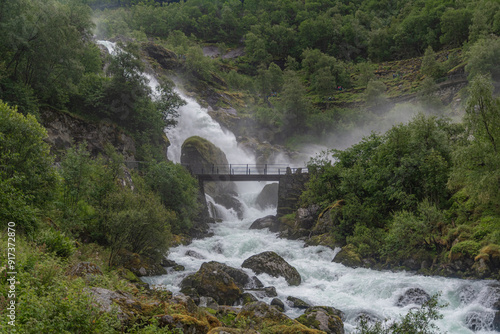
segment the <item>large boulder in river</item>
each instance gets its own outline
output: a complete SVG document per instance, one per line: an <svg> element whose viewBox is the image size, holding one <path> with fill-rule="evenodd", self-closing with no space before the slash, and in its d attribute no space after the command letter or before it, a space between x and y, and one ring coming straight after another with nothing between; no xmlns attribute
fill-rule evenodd
<svg viewBox="0 0 500 334"><path fill-rule="evenodd" d="M198 136L193 136L186 139L182 145L181 152L181 163L188 166L191 171L198 174L225 174L229 172L229 164L225 154L221 149L206 139ZM205 182L204 187L205 192L213 198L218 203L229 209L235 210L241 219L243 212L241 203L234 198L237 196L236 185L232 182Z"/></svg>
<svg viewBox="0 0 500 334"><path fill-rule="evenodd" d="M427 292L420 288L411 288L407 290L398 298L396 305L396 306L403 307L408 305L413 304L421 305L428 301L430 298L429 294Z"/></svg>
<svg viewBox="0 0 500 334"><path fill-rule="evenodd" d="M270 215L265 217L255 220L250 227L250 229L261 229L268 228L270 232L278 232L280 224L278 219L275 215Z"/></svg>
<svg viewBox="0 0 500 334"><path fill-rule="evenodd" d="M342 321L343 313L341 311L331 307L321 306L317 306L315 307L309 308L299 317L296 320L301 323L308 327L326 332L328 334L344 334L344 325Z"/></svg>
<svg viewBox="0 0 500 334"><path fill-rule="evenodd" d="M312 229L320 212L320 207L317 205L312 205L306 208L300 208L296 211L294 219L288 219L286 216L281 219L280 233L280 237L294 240L296 239L309 237Z"/></svg>
<svg viewBox="0 0 500 334"><path fill-rule="evenodd" d="M297 269L292 266L286 262L283 258L274 252L271 251L267 251L262 253L252 256L243 262L242 267L251 269L257 274L266 273L274 277L284 277L289 285L299 285L301 282L301 277Z"/></svg>
<svg viewBox="0 0 500 334"><path fill-rule="evenodd" d="M279 184L277 183L270 183L272 184L267 184L262 190L256 199L256 205L262 209L264 209L267 207L277 207L278 201L278 192Z"/></svg>
<svg viewBox="0 0 500 334"><path fill-rule="evenodd" d="M181 281L181 292L192 297L212 297L217 303L225 305L232 305L241 298L243 292L242 289L245 279L244 275L246 275L247 280L250 281L247 275L242 271L214 261L203 263L198 272L188 276Z"/></svg>

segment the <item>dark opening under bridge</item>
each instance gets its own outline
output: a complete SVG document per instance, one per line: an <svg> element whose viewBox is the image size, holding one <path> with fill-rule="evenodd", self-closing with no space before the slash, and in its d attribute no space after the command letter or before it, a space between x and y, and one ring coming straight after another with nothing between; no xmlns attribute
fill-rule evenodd
<svg viewBox="0 0 500 334"><path fill-rule="evenodd" d="M228 164L224 165L198 166L186 165L186 168L201 181L280 181L285 175L303 174L307 174L308 170L307 167L299 168L295 167L291 167L285 164Z"/></svg>

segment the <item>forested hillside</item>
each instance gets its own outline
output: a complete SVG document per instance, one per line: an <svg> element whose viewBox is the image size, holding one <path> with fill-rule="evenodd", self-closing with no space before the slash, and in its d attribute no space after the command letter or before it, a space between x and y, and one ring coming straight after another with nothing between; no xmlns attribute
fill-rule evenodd
<svg viewBox="0 0 500 334"><path fill-rule="evenodd" d="M325 245L344 247L338 261L355 266L420 270L425 273L480 278L500 278L500 108L497 83L500 78L500 0L462 1L434 0L399 1L217 0L158 1L116 0L13 0L0 2L0 195L1 249L8 249L7 222L15 223L15 247L18 288L16 321L18 333L69 332L94 333L171 333L155 316L172 310L185 323L196 321L210 329L221 322L212 316L176 302L165 292L148 292L132 271L139 261L152 275L169 247L186 239L200 212L197 182L181 165L167 161L163 148L168 142L163 130L176 125L177 109L185 103L174 90L173 78L216 111L232 109L238 118L217 117L224 125L247 124L244 135L293 152L305 143L326 145L329 149L309 162L310 182L302 197L302 206L320 205L322 215L329 212L331 219ZM40 123L50 111L93 124L106 124L133 139L136 149L134 159L144 162L139 171L124 169L124 158L110 145L100 152L89 152L86 142L76 143L69 149L59 151L47 144L47 132ZM129 292L137 298L141 310L125 321L100 311L84 290L98 287ZM6 266L1 268L0 328L10 330L5 310L9 303ZM156 72L161 83L155 100L141 71ZM117 41L121 50L114 58L95 42L100 39ZM441 93L445 86L459 87L445 99ZM82 272L75 269L88 262L93 265ZM10 257L3 251L0 258L6 265ZM160 52L163 62L153 56L151 49ZM368 135L355 144L358 132ZM265 138L254 129L267 130ZM406 121L392 126L395 119Z"/></svg>

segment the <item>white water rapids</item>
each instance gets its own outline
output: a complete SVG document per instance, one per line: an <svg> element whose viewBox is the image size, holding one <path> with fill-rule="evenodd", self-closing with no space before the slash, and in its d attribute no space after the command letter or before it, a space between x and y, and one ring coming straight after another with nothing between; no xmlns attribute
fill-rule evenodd
<svg viewBox="0 0 500 334"><path fill-rule="evenodd" d="M445 317L436 323L442 332L452 334L481 333L494 333L492 324L494 316L493 304L500 298L498 282L492 281L450 279L441 277L428 277L402 272L377 271L359 268L353 269L331 262L337 252L325 247L304 247L304 242L281 239L267 230L249 230L249 226L255 219L276 213L276 209L257 210L252 204L265 183L251 182L240 182L238 186L240 199L244 206L244 218L239 220L236 214L216 204L218 211L222 213L223 221L212 226L214 236L207 238L193 241L190 245L171 248L168 257L187 269L181 273L170 270L167 275L141 278L146 282L155 286L162 286L173 292L180 292L179 284L184 277L197 271L203 262L216 261L241 269L242 262L250 256L266 251L273 251L277 253L298 270L302 278L302 283L298 286L289 286L283 278L275 278L265 274L257 275L265 286L274 286L278 294L278 298L285 302L288 295L298 297L312 305L336 307L345 313L344 325L347 333L352 332L356 326L356 318L363 313L382 320L386 318L396 319L407 313L414 305L399 307L395 305L398 299L408 288L417 287L423 289L429 294L441 293L439 300L440 304L448 304L439 311ZM180 116L177 127L168 131L167 135L171 142L168 154L170 160L180 162L180 147L186 138L196 135L206 138L224 151L230 163L254 164L254 156L238 147L234 134L221 128L196 101L179 92L188 103L179 110ZM286 314L293 318L300 315L301 311L286 306ZM198 253L200 258L185 255L188 250ZM252 276L251 270L242 269ZM269 303L272 298L261 299ZM151 80L152 89L156 80ZM475 332L468 328L476 328Z"/></svg>

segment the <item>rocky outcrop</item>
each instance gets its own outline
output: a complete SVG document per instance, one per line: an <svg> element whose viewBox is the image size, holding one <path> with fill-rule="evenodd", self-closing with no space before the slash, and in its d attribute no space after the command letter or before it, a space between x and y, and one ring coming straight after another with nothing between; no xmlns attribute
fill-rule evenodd
<svg viewBox="0 0 500 334"><path fill-rule="evenodd" d="M279 299L274 297L270 304L271 305L277 308L279 311L284 312L285 308L285 306L283 302Z"/></svg>
<svg viewBox="0 0 500 334"><path fill-rule="evenodd" d="M403 307L408 305L413 304L421 305L428 301L430 298L429 294L422 289L418 288L410 288L404 292L404 294L399 297L396 306Z"/></svg>
<svg viewBox="0 0 500 334"><path fill-rule="evenodd" d="M101 271L100 267L93 263L89 262L80 262L71 267L66 274L72 278L81 277L86 279L91 278L95 276L99 276L103 274L102 269Z"/></svg>
<svg viewBox="0 0 500 334"><path fill-rule="evenodd" d="M277 183L272 183L266 185L259 194L256 199L256 203L255 203L260 209L264 209L268 207L277 207L278 203L278 192L279 184Z"/></svg>
<svg viewBox="0 0 500 334"><path fill-rule="evenodd" d="M177 55L173 52L157 44L151 42L147 42L142 44L142 48L150 58L160 65L163 69L170 70L175 69L179 67L179 63L177 59Z"/></svg>
<svg viewBox="0 0 500 334"><path fill-rule="evenodd" d="M339 263L354 268L361 267L363 264L361 257L357 253L354 248L350 243L342 248L340 252L337 253L337 254L332 261L332 262Z"/></svg>
<svg viewBox="0 0 500 334"><path fill-rule="evenodd" d="M239 300L242 296L243 291L241 287L244 273L235 268L232 268L218 262L212 261L213 262L203 263L198 272L188 276L181 281L181 292L193 297L199 297L203 296L208 297L212 297L217 303L227 305L232 305ZM231 275L235 276L236 281Z"/></svg>
<svg viewBox="0 0 500 334"><path fill-rule="evenodd" d="M274 252L268 251L253 256L247 259L243 262L242 267L251 269L257 274L266 273L274 277L284 277L289 285L299 285L301 282L301 278L296 268L287 263L283 258Z"/></svg>
<svg viewBox="0 0 500 334"><path fill-rule="evenodd" d="M293 219L288 219L288 217L284 217L281 221L282 223L280 227L280 237L290 239L294 239L305 238L310 236L312 227L313 227L319 214L320 208L318 205L312 205L306 208L299 208L296 213Z"/></svg>
<svg viewBox="0 0 500 334"><path fill-rule="evenodd" d="M306 302L301 299L292 296L288 296L287 298L287 302L290 307L300 309L308 309L312 306Z"/></svg>
<svg viewBox="0 0 500 334"><path fill-rule="evenodd" d="M236 322L250 322L258 330L265 327L266 333L275 334L281 334L285 333L292 334L324 334L324 332L317 330L308 328L295 320L291 319L276 308L263 302L256 302L244 305L236 318Z"/></svg>
<svg viewBox="0 0 500 334"><path fill-rule="evenodd" d="M185 140L181 149L181 163L187 165L192 172L199 174L228 173L229 164L223 151L209 141L199 136L192 136ZM242 218L243 212L241 203L234 198L237 196L236 185L232 182L204 182L203 187L204 191L220 204L229 209L235 210L240 218Z"/></svg>
<svg viewBox="0 0 500 334"><path fill-rule="evenodd" d="M136 149L134 141L131 136L128 135L114 125L101 122L90 122L69 114L46 109L40 114L41 122L46 129L48 136L47 141L51 146L51 150L53 154L57 154L78 143L86 142L88 151L94 156L101 154L105 154L105 148L107 144L111 144L117 151L123 155L126 161L135 161ZM165 141L164 146L165 157L169 143Z"/></svg>
<svg viewBox="0 0 500 334"><path fill-rule="evenodd" d="M167 274L167 271L156 261L150 258L142 256L138 254L122 250L118 255L116 262L120 265L129 270L136 275L140 277L143 276L153 276Z"/></svg>
<svg viewBox="0 0 500 334"><path fill-rule="evenodd" d="M258 219L253 222L249 229L261 229L268 228L270 232L278 232L280 228L280 223L277 217L273 215L271 215Z"/></svg>
<svg viewBox="0 0 500 334"><path fill-rule="evenodd" d="M310 308L305 311L304 314L297 318L296 320L301 323L308 327L326 332L328 334L344 334L344 326L342 321L343 313L340 311L331 307L319 306Z"/></svg>

